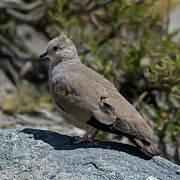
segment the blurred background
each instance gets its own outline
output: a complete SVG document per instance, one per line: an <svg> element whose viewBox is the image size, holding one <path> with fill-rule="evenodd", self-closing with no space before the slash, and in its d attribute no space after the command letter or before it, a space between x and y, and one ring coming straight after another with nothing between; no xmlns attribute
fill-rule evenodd
<svg viewBox="0 0 180 180"><path fill-rule="evenodd" d="M154 130L156 135L153 140L161 150L164 157L180 165L180 35L179 31L180 27L180 0L67 0L1 0L0 3L0 129L6 128L27 127L46 129L69 135L76 135L81 136L83 131L71 126L63 121L56 112L49 93L48 80L48 62L39 59L39 56L43 51L46 46L48 41L64 31L75 43L80 57L83 63L92 68L113 82L122 95L131 102L147 121ZM104 133L100 133L99 138L127 142L127 140L122 137Z"/></svg>

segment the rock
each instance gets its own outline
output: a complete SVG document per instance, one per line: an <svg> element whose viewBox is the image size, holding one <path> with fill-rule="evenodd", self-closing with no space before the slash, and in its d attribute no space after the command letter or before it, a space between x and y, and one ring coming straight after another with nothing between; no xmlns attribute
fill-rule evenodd
<svg viewBox="0 0 180 180"><path fill-rule="evenodd" d="M179 19L180 15L180 5L176 5L178 6L171 12L170 11L169 17L169 21L168 32L171 33L175 32L176 31L180 30L180 23ZM175 42L179 42L180 40L180 33L179 31L173 39ZM167 18L165 18L165 21L167 21Z"/></svg>
<svg viewBox="0 0 180 180"><path fill-rule="evenodd" d="M12 92L15 88L11 81L9 80L5 73L1 68L0 71L0 101L1 101L4 94L8 92Z"/></svg>
<svg viewBox="0 0 180 180"><path fill-rule="evenodd" d="M170 11L169 18L169 27L168 31L171 33L179 29L180 27L179 16L180 18L180 6L176 5L178 6L171 12Z"/></svg>
<svg viewBox="0 0 180 180"><path fill-rule="evenodd" d="M44 130L32 129L24 128L26 129L6 129L0 131L0 174L1 180L14 179L51 179L55 180L64 179L90 180L109 179L113 180L117 179L130 180L158 180L162 179L167 180L171 180L180 179L180 167L160 157L153 157L152 159L148 159L136 148L132 146L120 143L95 141L94 143L89 143L73 144L73 138L53 132Z"/></svg>
<svg viewBox="0 0 180 180"><path fill-rule="evenodd" d="M39 58L40 54L41 53L43 52L47 45L48 41L43 35L30 26L26 24L21 24L16 26L17 36L21 41L22 42L24 47L29 54Z"/></svg>
<svg viewBox="0 0 180 180"><path fill-rule="evenodd" d="M37 113L33 114L14 114L13 116L9 114L5 113L3 113L0 109L0 129L11 128L36 128L36 129L40 128L44 130L48 130L57 132L68 135L73 136L84 136L82 135L86 132L85 131L77 128L63 120L58 113L54 112L50 112L46 110L42 110L41 114L39 113L38 115Z"/></svg>

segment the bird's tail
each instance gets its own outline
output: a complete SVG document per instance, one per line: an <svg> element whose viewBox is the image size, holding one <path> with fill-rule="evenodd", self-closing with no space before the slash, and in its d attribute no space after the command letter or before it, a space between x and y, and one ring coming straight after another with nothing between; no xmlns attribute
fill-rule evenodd
<svg viewBox="0 0 180 180"><path fill-rule="evenodd" d="M146 155L150 157L159 155L160 153L161 155L161 151L157 148L151 143L144 140L136 139L138 138L134 138L130 140L137 146L137 148L138 146L140 150Z"/></svg>

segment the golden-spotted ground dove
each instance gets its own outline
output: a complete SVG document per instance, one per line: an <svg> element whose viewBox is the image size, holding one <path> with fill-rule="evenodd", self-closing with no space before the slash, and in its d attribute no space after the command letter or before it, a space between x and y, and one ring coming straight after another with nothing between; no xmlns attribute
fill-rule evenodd
<svg viewBox="0 0 180 180"><path fill-rule="evenodd" d="M151 140L153 132L147 123L136 110L117 90L112 83L96 72L85 65L81 63L77 53L76 48L72 41L65 35L61 35L53 39L48 43L46 51L39 57L43 58L46 57L50 59L49 84L53 100L57 109L60 113L62 117L70 123L78 127L86 130L85 134L78 142L93 140L96 136L99 130L105 131L116 134L121 134L127 137L145 154L149 156L158 155L159 151L153 144Z"/></svg>

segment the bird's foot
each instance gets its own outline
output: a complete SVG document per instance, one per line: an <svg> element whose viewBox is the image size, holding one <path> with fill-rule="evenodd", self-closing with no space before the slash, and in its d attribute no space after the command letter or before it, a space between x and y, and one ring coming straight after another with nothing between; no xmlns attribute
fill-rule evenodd
<svg viewBox="0 0 180 180"><path fill-rule="evenodd" d="M98 129L91 127L86 131L86 132L82 138L76 136L75 139L74 145L75 144L77 144L83 142L93 142L96 136L99 131Z"/></svg>
<svg viewBox="0 0 180 180"><path fill-rule="evenodd" d="M92 142L95 140L91 138L87 138L75 136L73 137L74 141L74 144L76 144L84 142Z"/></svg>

